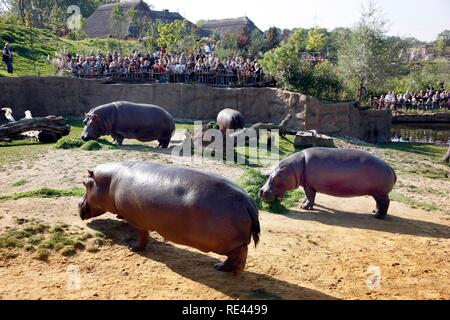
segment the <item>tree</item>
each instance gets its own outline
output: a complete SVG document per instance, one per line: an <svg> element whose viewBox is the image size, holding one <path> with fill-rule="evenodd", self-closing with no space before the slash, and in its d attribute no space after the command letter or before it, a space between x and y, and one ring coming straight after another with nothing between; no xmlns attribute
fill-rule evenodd
<svg viewBox="0 0 450 320"><path fill-rule="evenodd" d="M266 48L266 44L265 39L263 34L257 30L254 30L251 35L251 43L248 49L249 55L253 57L261 57Z"/></svg>
<svg viewBox="0 0 450 320"><path fill-rule="evenodd" d="M265 36L265 50L268 51L278 47L281 41L281 36L278 28L274 27L271 27L266 31Z"/></svg>
<svg viewBox="0 0 450 320"><path fill-rule="evenodd" d="M139 31L141 27L139 19L139 15L137 10L135 8L131 8L126 14L126 16L128 19L130 23L130 27L129 28L130 32L134 38L137 38L139 35Z"/></svg>
<svg viewBox="0 0 450 320"><path fill-rule="evenodd" d="M450 46L450 30L445 30L439 34L437 39L435 43L436 48L439 53L439 54L443 54L448 46Z"/></svg>
<svg viewBox="0 0 450 320"><path fill-rule="evenodd" d="M112 25L114 32L116 36L119 40L119 51L121 51L121 46L120 41L122 38L122 34L124 31L127 21L127 17L124 12L123 6L119 3L113 8L112 13Z"/></svg>
<svg viewBox="0 0 450 320"><path fill-rule="evenodd" d="M246 49L250 46L251 42L251 38L249 33L250 33L248 25L245 25L242 30L238 37L238 47L241 49Z"/></svg>
<svg viewBox="0 0 450 320"><path fill-rule="evenodd" d="M190 27L188 22L184 20L184 21L179 20L169 24L160 23L158 26L158 30L159 36L157 42L158 46L163 48L167 48L168 51L175 52L181 52L187 50L193 51L199 44L199 40L196 34Z"/></svg>
<svg viewBox="0 0 450 320"><path fill-rule="evenodd" d="M342 83L337 73L336 67L331 63L327 61L319 64L313 64L302 59L299 50L305 46L304 35L306 31L299 29L294 32L286 43L281 46L266 53L260 62L264 70L267 75L274 78L279 86L286 90L295 91L314 96L320 99L333 100L339 99L342 88Z"/></svg>
<svg viewBox="0 0 450 320"><path fill-rule="evenodd" d="M307 41L306 48L308 51L319 52L323 50L325 46L326 40L326 35L322 30L318 28L315 28L308 31L308 39Z"/></svg>
<svg viewBox="0 0 450 320"><path fill-rule="evenodd" d="M363 9L361 17L359 21L351 31L342 35L338 42L338 60L339 70L347 85L353 88L357 88L357 95L358 101L362 101L364 88L371 86L376 86L383 83L393 69L393 63L398 56L399 49L395 47L392 48L386 38L386 26L387 22L382 18L380 11L371 1L368 7Z"/></svg>

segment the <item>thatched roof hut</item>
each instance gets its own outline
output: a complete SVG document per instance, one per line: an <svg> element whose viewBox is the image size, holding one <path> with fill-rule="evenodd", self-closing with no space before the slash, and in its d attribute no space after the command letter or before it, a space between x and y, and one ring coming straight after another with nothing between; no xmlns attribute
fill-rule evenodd
<svg viewBox="0 0 450 320"><path fill-rule="evenodd" d="M218 32L222 36L228 33L240 34L247 28L249 34L256 30L261 33L263 32L246 16L245 17L233 18L217 20L209 20L204 22L201 26L201 35L206 37L211 35L214 31Z"/></svg>
<svg viewBox="0 0 450 320"><path fill-rule="evenodd" d="M89 37L105 38L108 37L119 37L123 38L133 37L141 31L136 29L137 26L132 26L128 18L123 28L118 35L116 29L114 31L112 15L113 9L119 4L117 3L112 3L99 6L95 12L86 20L86 26L85 31ZM179 13L173 12L169 12L168 10L158 11L152 11L144 1L140 0L141 1L133 1L120 3L123 8L124 13L127 14L129 10L134 9L137 11L139 20L145 19L145 17L151 20L161 20L167 23L171 23L178 20L185 20Z"/></svg>

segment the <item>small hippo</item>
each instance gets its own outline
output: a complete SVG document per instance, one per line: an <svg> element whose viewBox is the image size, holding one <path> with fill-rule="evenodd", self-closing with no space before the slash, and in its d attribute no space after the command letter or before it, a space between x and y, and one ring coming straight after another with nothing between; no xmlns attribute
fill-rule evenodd
<svg viewBox="0 0 450 320"><path fill-rule="evenodd" d="M244 119L242 114L238 111L229 108L225 108L227 109L224 109L219 113L217 117L217 121L219 128L220 131L224 134L225 134L227 129L237 130L239 129L243 129L244 127Z"/></svg>
<svg viewBox="0 0 450 320"><path fill-rule="evenodd" d="M302 206L304 210L313 210L316 192L338 197L353 197L369 195L375 199L377 206L375 213L376 218L385 219L390 203L389 194L392 190L397 180L394 170L382 160L368 152L352 149L310 148L292 155L282 161L271 172L267 181L260 191L260 197L264 200L269 202L283 198L285 192L295 189L300 186L304 188L307 198Z"/></svg>
<svg viewBox="0 0 450 320"><path fill-rule="evenodd" d="M244 270L248 248L252 236L256 247L260 233L259 214L256 204L242 189L226 178L190 169L147 162L131 161L127 162L103 164L96 167L94 171L88 171L89 175L84 182L86 192L79 204L79 211L82 221L110 212L125 220L137 231L138 239L136 243L131 243L130 248L134 251L143 251L149 238L148 230L156 231L169 241L193 247L205 252L212 252L229 257L226 261L215 265L216 270L238 274Z"/></svg>
<svg viewBox="0 0 450 320"><path fill-rule="evenodd" d="M111 135L117 145L122 145L124 138L135 139L144 142L157 140L160 143L158 147L167 148L175 129L175 123L173 117L166 111L160 107L146 104L138 104L124 101L120 101L99 106L90 110L86 116L84 121L85 127L81 138L85 141L92 140L97 140L103 135Z"/></svg>

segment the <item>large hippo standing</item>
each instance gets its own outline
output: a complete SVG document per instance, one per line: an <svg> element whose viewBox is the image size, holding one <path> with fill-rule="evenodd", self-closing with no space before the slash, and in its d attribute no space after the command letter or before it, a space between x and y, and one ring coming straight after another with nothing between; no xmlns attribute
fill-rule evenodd
<svg viewBox="0 0 450 320"><path fill-rule="evenodd" d="M244 120L243 116L240 112L233 109L227 108L225 109L224 109L219 113L217 117L217 121L219 128L220 132L221 130L223 134L225 134L227 129L237 130L240 129L244 128Z"/></svg>
<svg viewBox="0 0 450 320"><path fill-rule="evenodd" d="M84 220L98 216L106 212L110 212L127 221L138 232L138 241L129 245L134 252L144 250L149 237L148 230L156 231L168 240L176 243L193 247L205 252L212 252L229 257L225 262L217 264L215 268L220 271L239 273L245 268L248 246L252 236L256 247L259 240L260 228L257 208L254 201L240 188L226 178L190 169L147 162L130 161L121 163L110 163L97 166L84 181L86 192L79 204L80 217Z"/></svg>
<svg viewBox="0 0 450 320"><path fill-rule="evenodd" d="M377 205L376 218L385 219L390 203L389 194L392 190L397 180L394 170L382 160L368 152L352 149L310 148L292 155L280 162L278 166L274 168L265 184L260 191L260 197L267 201L273 201L282 198L287 191L295 189L300 186L304 188L307 198L302 206L303 209L312 210L317 192L339 197L353 197L369 195L375 199Z"/></svg>
<svg viewBox="0 0 450 320"><path fill-rule="evenodd" d="M99 106L90 110L86 116L84 121L85 127L81 138L85 141L98 139L103 135L111 135L117 144L120 146L125 138L135 139L145 142L157 140L159 143L159 147L167 148L175 129L175 123L173 117L165 110L158 106L146 104L139 104L123 101L119 101Z"/></svg>

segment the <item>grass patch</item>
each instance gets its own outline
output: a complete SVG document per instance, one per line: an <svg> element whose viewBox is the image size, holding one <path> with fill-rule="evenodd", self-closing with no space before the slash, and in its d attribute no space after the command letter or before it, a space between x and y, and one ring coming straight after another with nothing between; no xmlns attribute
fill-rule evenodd
<svg viewBox="0 0 450 320"><path fill-rule="evenodd" d="M281 214L285 214L289 212L289 209L297 207L299 201L304 197L304 193L299 189L290 191L286 193L284 198L281 202L277 200L272 203L268 203L263 201L259 198L259 191L261 187L266 183L267 177L262 174L259 170L255 169L249 169L236 181L238 185L240 185L256 203L259 209L273 213Z"/></svg>
<svg viewBox="0 0 450 320"><path fill-rule="evenodd" d="M376 146L382 149L394 150L404 152L412 153L416 155L421 155L425 157L430 158L434 160L440 160L445 154L448 148L448 147L429 144L404 143L403 143L386 143L384 144L380 144Z"/></svg>
<svg viewBox="0 0 450 320"><path fill-rule="evenodd" d="M48 188L45 187L40 189L32 191L23 192L15 193L11 195L0 195L0 201L15 200L26 198L55 198L66 197L79 196L83 196L85 192L85 188L75 188L63 190Z"/></svg>
<svg viewBox="0 0 450 320"><path fill-rule="evenodd" d="M434 204L421 202L420 202L414 199L404 195L398 192L395 191L390 193L390 198L392 201L396 201L407 205L411 207L411 208L422 209L429 212L432 211L436 211L440 209Z"/></svg>
<svg viewBox="0 0 450 320"><path fill-rule="evenodd" d="M21 179L17 181L12 184L13 187L18 187L23 186L31 181L27 179Z"/></svg>
<svg viewBox="0 0 450 320"><path fill-rule="evenodd" d="M22 249L28 252L34 252L34 258L39 260L46 261L50 255L57 252L63 256L73 256L78 252L86 249L85 242L94 236L78 230L76 231L72 230L68 224L58 224L52 227L38 220L31 220L17 227L7 229L4 233L0 235L0 260L8 259L13 256L15 257L21 252L18 250Z"/></svg>

